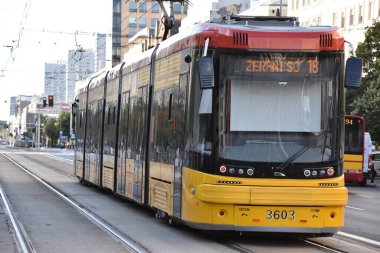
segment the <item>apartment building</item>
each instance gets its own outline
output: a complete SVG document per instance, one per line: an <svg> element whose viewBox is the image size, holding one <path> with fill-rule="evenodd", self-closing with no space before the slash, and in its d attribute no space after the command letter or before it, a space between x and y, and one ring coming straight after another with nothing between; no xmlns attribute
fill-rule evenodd
<svg viewBox="0 0 380 253"><path fill-rule="evenodd" d="M379 18L380 14L380 0L288 0L288 11L289 15L298 17L301 25L305 26L316 25L332 25L340 27L342 32L346 39L350 41L355 45L356 45L360 42L364 41L366 28L372 25L373 21Z"/></svg>
<svg viewBox="0 0 380 253"><path fill-rule="evenodd" d="M160 36L160 32L156 29L162 29L161 20L163 16L163 12L158 2L154 2L145 0L127 0L121 2L121 55L121 62L123 59L124 54L130 50L134 45L138 44L142 51L154 45L155 41L159 38L155 36ZM183 18L187 16L188 5L175 2L173 5L172 10L175 20L175 26L171 31L172 35L177 32ZM165 3L165 8L169 15L171 9L169 4ZM139 34L138 34L141 30L146 30ZM141 41L146 44L141 45ZM137 38L138 42L135 41Z"/></svg>

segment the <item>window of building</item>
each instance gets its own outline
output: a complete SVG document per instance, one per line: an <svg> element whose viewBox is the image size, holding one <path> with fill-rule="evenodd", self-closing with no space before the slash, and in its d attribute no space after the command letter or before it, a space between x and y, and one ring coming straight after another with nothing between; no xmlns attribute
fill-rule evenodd
<svg viewBox="0 0 380 253"><path fill-rule="evenodd" d="M134 36L137 32L137 28L135 27L130 27L128 33L128 38L130 38Z"/></svg>
<svg viewBox="0 0 380 253"><path fill-rule="evenodd" d="M173 6L173 13L176 14L181 14L181 4L178 3L174 3Z"/></svg>
<svg viewBox="0 0 380 253"><path fill-rule="evenodd" d="M137 12L137 3L135 2L129 2L129 11L132 12Z"/></svg>
<svg viewBox="0 0 380 253"><path fill-rule="evenodd" d="M187 14L188 10L188 4L184 4L183 9L183 14Z"/></svg>
<svg viewBox="0 0 380 253"><path fill-rule="evenodd" d="M159 4L157 3L152 3L152 5L151 12L154 13L158 13L159 11Z"/></svg>
<svg viewBox="0 0 380 253"><path fill-rule="evenodd" d="M158 18L151 18L151 23L150 27L155 28L158 20Z"/></svg>
<svg viewBox="0 0 380 253"><path fill-rule="evenodd" d="M371 20L372 18L372 2L368 2L368 20Z"/></svg>
<svg viewBox="0 0 380 253"><path fill-rule="evenodd" d="M141 3L139 6L139 12L144 13L147 11L147 7L146 3Z"/></svg>
<svg viewBox="0 0 380 253"><path fill-rule="evenodd" d="M345 14L346 13L342 12L341 19L341 28L344 28L345 26Z"/></svg>
<svg viewBox="0 0 380 253"><path fill-rule="evenodd" d="M134 17L129 17L129 27L136 27L137 26L136 22L136 18Z"/></svg>
<svg viewBox="0 0 380 253"><path fill-rule="evenodd" d="M147 25L147 21L145 17L140 17L138 21L139 28L145 28Z"/></svg>
<svg viewBox="0 0 380 253"><path fill-rule="evenodd" d="M350 19L349 24L350 26L354 24L354 9L351 9L350 12Z"/></svg>
<svg viewBox="0 0 380 253"><path fill-rule="evenodd" d="M359 18L358 22L361 23L363 23L363 7L361 4L359 7Z"/></svg>

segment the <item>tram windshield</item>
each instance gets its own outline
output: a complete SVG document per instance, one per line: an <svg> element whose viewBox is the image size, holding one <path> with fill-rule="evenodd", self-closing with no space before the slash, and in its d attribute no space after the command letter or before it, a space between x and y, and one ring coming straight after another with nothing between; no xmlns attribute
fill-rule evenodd
<svg viewBox="0 0 380 253"><path fill-rule="evenodd" d="M341 71L341 61L340 57L328 55L322 56L315 54L311 55L303 54L270 54L266 53L239 57L227 54L220 57L220 73L218 117L219 141L219 158L238 161L282 163L310 163L330 161L334 159L336 146L335 137L337 122L338 78Z"/></svg>

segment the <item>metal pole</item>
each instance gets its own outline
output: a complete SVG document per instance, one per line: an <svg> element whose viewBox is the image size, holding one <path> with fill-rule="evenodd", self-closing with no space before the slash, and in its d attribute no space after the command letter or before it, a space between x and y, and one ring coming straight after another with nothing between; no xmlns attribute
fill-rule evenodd
<svg viewBox="0 0 380 253"><path fill-rule="evenodd" d="M37 150L41 149L40 148L40 120L41 116L40 118L41 114L40 109L38 111L38 124L37 139Z"/></svg>
<svg viewBox="0 0 380 253"><path fill-rule="evenodd" d="M70 118L70 123L69 130L70 128L68 140L71 142L69 142L70 144L70 148L72 148L72 142L71 137L73 132L72 123L73 118L72 107L74 105L71 105Z"/></svg>

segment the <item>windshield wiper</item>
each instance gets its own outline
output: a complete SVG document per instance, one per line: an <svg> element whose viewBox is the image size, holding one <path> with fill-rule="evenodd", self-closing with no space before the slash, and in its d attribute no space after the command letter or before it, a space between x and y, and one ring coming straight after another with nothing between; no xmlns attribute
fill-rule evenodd
<svg viewBox="0 0 380 253"><path fill-rule="evenodd" d="M326 135L327 137L327 131L324 131L317 136L315 138L310 144L310 145L304 147L290 157L285 161L278 166L277 168L278 170L282 170L285 168L300 156L308 150L323 137Z"/></svg>

